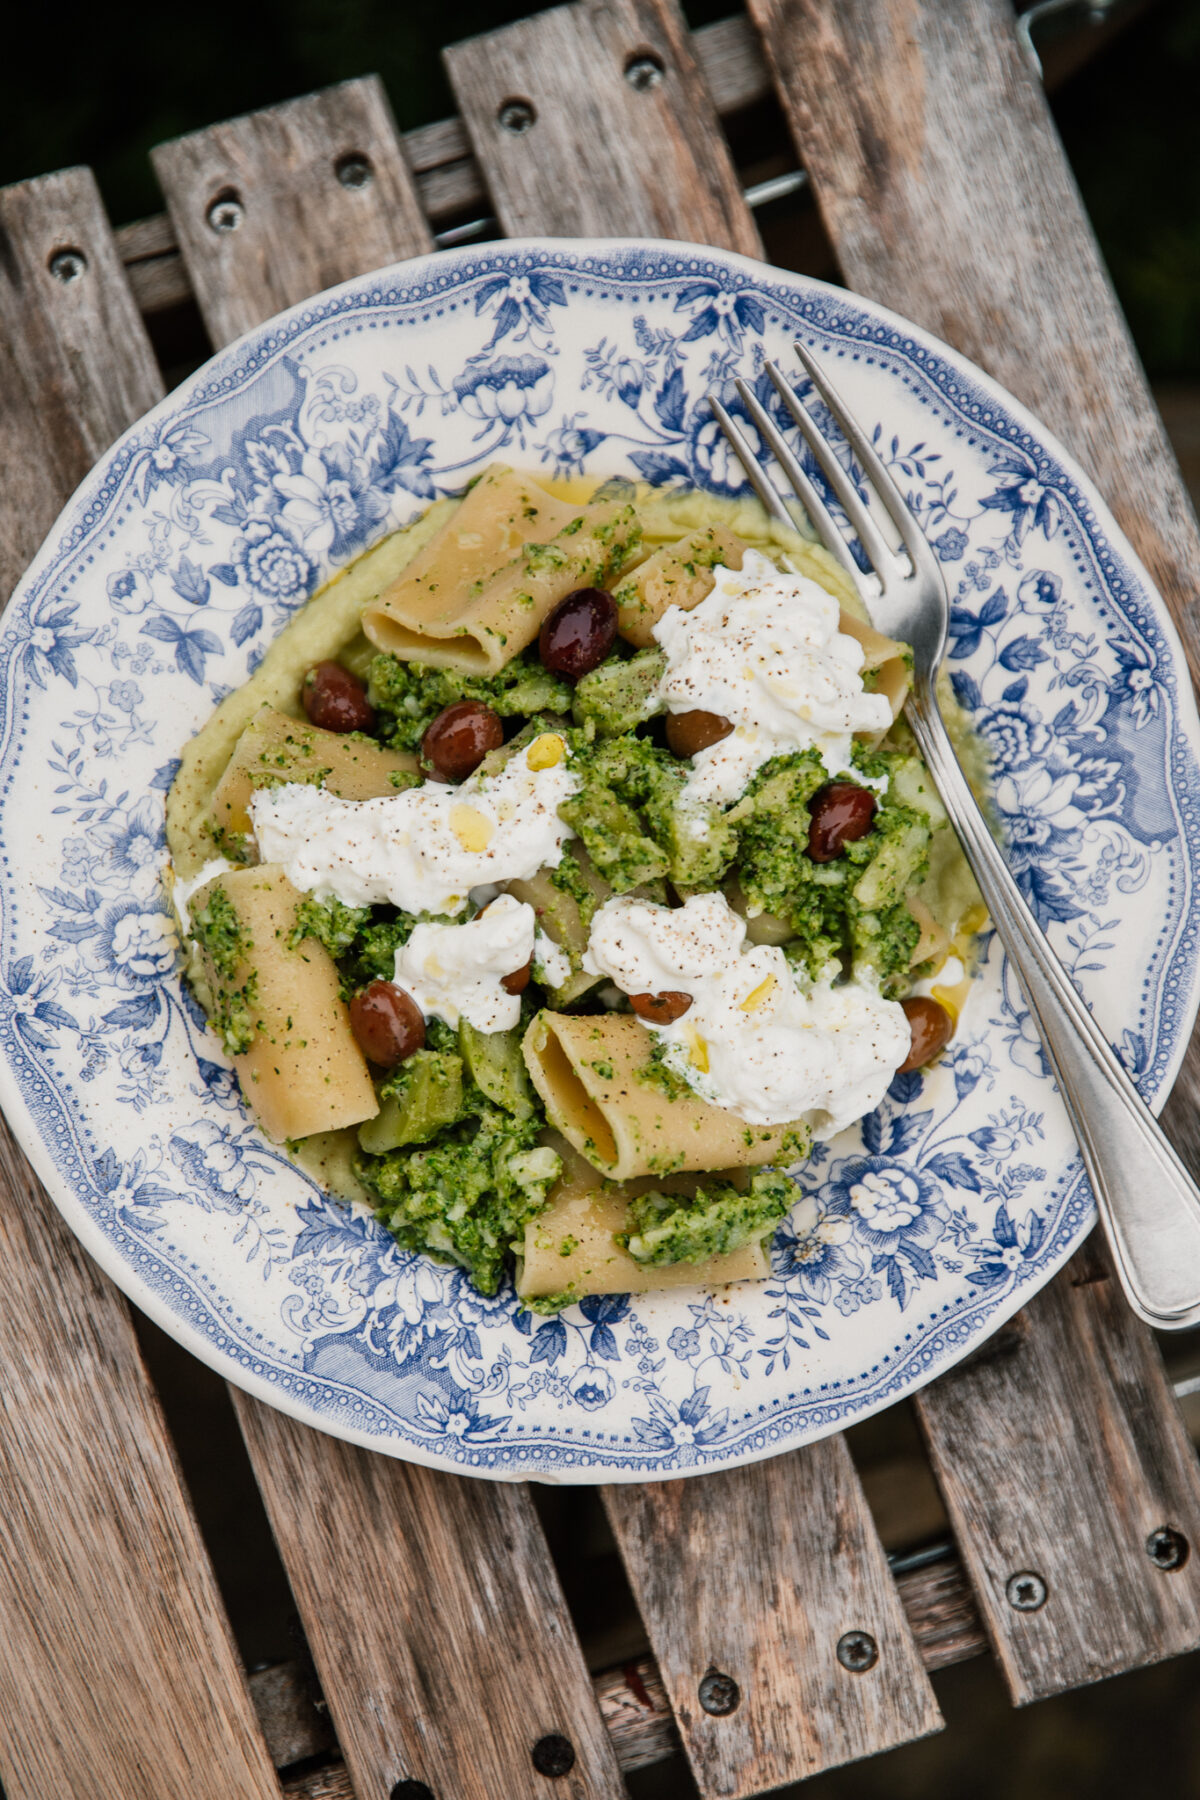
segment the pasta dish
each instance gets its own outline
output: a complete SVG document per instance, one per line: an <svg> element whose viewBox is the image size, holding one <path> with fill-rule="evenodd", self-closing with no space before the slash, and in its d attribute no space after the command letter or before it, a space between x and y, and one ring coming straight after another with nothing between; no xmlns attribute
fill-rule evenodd
<svg viewBox="0 0 1200 1800"><path fill-rule="evenodd" d="M371 1209L404 1247L461 1265L482 1293L495 1294L510 1265L524 1306L549 1312L583 1295L765 1277L772 1233L799 1195L787 1171L880 1103L897 1074L923 1066L947 1045L969 985L973 939L985 921L977 890L902 716L911 657L869 625L852 583L824 549L774 523L757 503L611 480L590 491L490 466L459 499L441 501L344 570L293 617L252 674L187 746L166 809L176 909L188 949L187 973L263 1131L333 1194Z"/></svg>

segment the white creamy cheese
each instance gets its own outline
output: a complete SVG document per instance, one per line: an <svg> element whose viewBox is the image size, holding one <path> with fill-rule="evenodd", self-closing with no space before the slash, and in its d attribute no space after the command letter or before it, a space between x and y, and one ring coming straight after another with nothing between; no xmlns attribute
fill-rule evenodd
<svg viewBox="0 0 1200 1800"><path fill-rule="evenodd" d="M838 602L808 576L781 572L762 554L748 549L741 572L715 567L713 590L692 611L669 607L652 632L668 661L658 691L672 713L700 710L722 715L735 725L733 734L695 755L683 796L691 801L729 803L739 799L753 773L773 756L815 747L832 776L849 768L853 733L884 731L892 721L888 698L864 691L861 673L864 652L856 640L838 630Z"/></svg>
<svg viewBox="0 0 1200 1800"><path fill-rule="evenodd" d="M745 945L745 924L719 892L694 896L677 910L625 897L608 900L594 916L583 967L611 978L626 994L680 992L690 994L693 1005L672 1025L651 1028L663 1045L666 1063L704 1098L762 1127L805 1118L817 1137L829 1137L876 1107L910 1048L910 1031L901 1005L886 1000L866 981L812 983L796 973L778 947Z"/></svg>
<svg viewBox="0 0 1200 1800"><path fill-rule="evenodd" d="M572 973L571 961L566 951L542 929L537 929L533 954L534 962L534 975L541 985L551 989L561 988Z"/></svg>
<svg viewBox="0 0 1200 1800"><path fill-rule="evenodd" d="M558 817L557 808L580 784L568 766L565 741L549 732L513 755L495 776L473 775L457 787L431 781L395 795L358 802L345 801L319 787L292 783L258 791L249 810L261 860L282 864L295 887L356 906L390 902L408 913L456 914L464 908L470 891L486 884L532 877L540 868L558 866L569 829Z"/></svg>
<svg viewBox="0 0 1200 1800"><path fill-rule="evenodd" d="M520 1022L520 994L509 994L502 986L503 978L523 968L534 955L536 924L534 908L503 894L472 920L464 924L419 923L395 955L394 980L410 994L426 1017L437 1017L456 1028L462 1018L482 1032L511 1030Z"/></svg>
<svg viewBox="0 0 1200 1800"><path fill-rule="evenodd" d="M188 880L175 879L171 891L171 898L184 936L188 935L191 929L189 903L194 894L219 875L230 871L236 866L223 856L218 856L206 862L197 875Z"/></svg>

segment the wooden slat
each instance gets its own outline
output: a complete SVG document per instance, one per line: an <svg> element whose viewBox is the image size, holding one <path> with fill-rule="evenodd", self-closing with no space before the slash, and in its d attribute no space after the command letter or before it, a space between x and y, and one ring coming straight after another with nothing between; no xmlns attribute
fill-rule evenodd
<svg viewBox="0 0 1200 1800"><path fill-rule="evenodd" d="M378 77L366 77L157 146L151 154L201 309L214 343L222 346L270 315L338 282L431 249L433 242L419 205L387 98ZM347 186L338 175L352 161L365 167L365 179Z"/></svg>
<svg viewBox="0 0 1200 1800"><path fill-rule="evenodd" d="M220 1800L267 1800L279 1792L212 1574L124 1302L71 1236L4 1128L0 1125L0 1259L5 1270L5 1303L0 1313L0 1717L0 1773L9 1800L105 1793L140 1800L186 1792ZM0 192L0 583L5 594L78 479L118 433L159 396L158 379L89 170L75 170ZM50 273L51 260L68 248L78 256L76 279L64 283Z"/></svg>
<svg viewBox="0 0 1200 1800"><path fill-rule="evenodd" d="M0 599L6 598L52 524L66 498L112 441L161 395L160 377L127 285L90 170L78 168L0 191L0 506L4 507L0 548Z"/></svg>
<svg viewBox="0 0 1200 1800"><path fill-rule="evenodd" d="M684 1482L605 1489L606 1505L702 1795L740 1796L937 1730L941 1721L845 1445L839 1438L768 1465ZM656 231L751 250L749 213L730 189L715 110L703 85L684 63L682 17L668 0L632 8L622 3L566 6L447 51L447 68L505 226L514 233ZM862 1675L843 1670L835 1656L839 1636L856 1628L872 1633L881 1647L878 1665ZM697 1700L698 1685L712 1666L736 1681L742 1697L735 1713L714 1717ZM660 56L665 74L660 88L638 93L623 78L628 58L651 51ZM537 124L517 138L496 128L497 108L513 96L525 99L537 112Z"/></svg>
<svg viewBox="0 0 1200 1800"><path fill-rule="evenodd" d="M672 0L580 0L445 50L445 65L503 229L509 235L642 236L718 243L754 256L762 248L680 11ZM659 72L646 87L633 86L625 71L636 61ZM505 127L514 102L531 109L528 128L518 132Z"/></svg>
<svg viewBox="0 0 1200 1800"><path fill-rule="evenodd" d="M531 1763L531 1746L547 1733L567 1736L577 1752L569 1790L582 1800L620 1795L621 1778L527 1489L488 1485L407 1467L326 1437L234 1391L237 1414L360 1800L384 1796L401 1777L425 1781L436 1794L479 1800L544 1797L546 1780ZM305 244L289 266L287 299L298 301L304 272L332 283L364 269L364 243L346 240L344 189L310 178L350 147L370 154L380 193L409 192L396 211L399 221L412 217L411 180L394 139L359 134L364 106L376 104L378 83L348 83L270 113L214 129L211 157L200 134L155 153L155 164L175 220L196 212L206 191L195 170L237 163L265 244L302 231ZM216 342L261 320L277 302L255 259L232 256L213 233L180 235L205 321ZM304 143L283 168L256 161L275 158L277 143ZM399 237L373 239L384 262L401 253Z"/></svg>
<svg viewBox="0 0 1200 1800"><path fill-rule="evenodd" d="M886 0L749 0L799 150L848 283L921 323L980 362L1048 422L1089 469L1169 602L1195 673L1200 671L1200 639L1194 610L1200 536L1041 92L1019 52L1006 0L965 0L953 10ZM1144 1537L1159 1523L1200 1535L1200 1491L1195 1462L1149 1335L1125 1311L1113 1283L1075 1287L1078 1265L1029 1309L1029 1329L1011 1358L980 1363L937 1384L918 1400L946 1502L1012 1690L1023 1701L1193 1647L1200 1641L1200 1565L1163 1575L1145 1556ZM1191 1051L1169 1116L1176 1136L1196 1166L1200 1061ZM1007 1578L1024 1567L1046 1576L1052 1598L1038 1612L1018 1612L1004 1598Z"/></svg>
<svg viewBox="0 0 1200 1800"><path fill-rule="evenodd" d="M531 1760L533 1745L549 1734L568 1738L576 1755L569 1790L575 1800L614 1800L623 1793L620 1774L528 1491L520 1485L465 1480L407 1465L320 1435L239 1394L237 1411L360 1800L387 1795L398 1778L418 1780L453 1800L545 1800L546 1782Z"/></svg>
<svg viewBox="0 0 1200 1800"><path fill-rule="evenodd" d="M981 1612L1015 1700L1020 1704L1200 1645L1200 1558L1191 1554L1182 1568L1163 1570L1146 1551L1153 1534L1165 1525L1200 1545L1200 1484L1195 1453L1168 1389L1154 1341L1125 1305L1115 1278L1101 1271L1100 1247L1088 1246L1061 1277L1018 1317L1026 1326L918 1399L921 1421ZM1026 1571L1040 1576L1048 1593L1036 1611L1016 1611L1009 1597L1011 1580Z"/></svg>
<svg viewBox="0 0 1200 1800"><path fill-rule="evenodd" d="M702 1796L750 1795L938 1730L941 1718L843 1439L836 1437L764 1464L695 1479L603 1490L605 1501ZM737 1682L741 1703L727 1716L714 1716L702 1707L704 1677L713 1669ZM838 1661L838 1642L853 1632L869 1634L878 1650L874 1666L849 1670Z"/></svg>

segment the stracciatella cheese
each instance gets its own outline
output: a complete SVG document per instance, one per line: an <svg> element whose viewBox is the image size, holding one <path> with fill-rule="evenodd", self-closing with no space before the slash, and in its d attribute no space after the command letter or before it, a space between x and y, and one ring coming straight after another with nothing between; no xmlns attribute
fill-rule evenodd
<svg viewBox="0 0 1200 1800"><path fill-rule="evenodd" d="M741 571L715 567L713 590L691 611L670 607L653 629L667 660L658 692L672 713L701 710L727 717L736 728L731 735L696 754L683 794L688 801L728 803L739 799L754 772L773 756L815 747L832 776L850 767L853 733L883 731L891 724L891 706L885 695L866 692L862 679L863 650L856 640L839 630L839 603L810 577L779 571L764 555L748 550Z"/></svg>
<svg viewBox="0 0 1200 1800"><path fill-rule="evenodd" d="M779 947L745 945L745 924L719 892L694 896L676 910L623 896L604 903L592 922L584 968L612 980L626 994L674 992L690 995L692 1004L672 1025L649 1026L663 1047L664 1062L704 1098L755 1125L770 1126L807 1116L816 1136L827 1138L878 1106L894 1074L910 1051L910 1029L901 1005L885 1000L868 980L811 982L795 971Z"/></svg>
<svg viewBox="0 0 1200 1800"><path fill-rule="evenodd" d="M431 781L396 795L359 802L344 801L320 787L291 783L258 791L250 805L250 816L261 860L282 864L296 889L356 906L390 903L411 914L453 915L463 910L471 890L487 884L530 878L541 868L558 866L570 830L557 814L558 805L576 791L579 778L569 769L564 739L549 732L511 756L500 771L488 777L478 772L456 787Z"/></svg>
<svg viewBox="0 0 1200 1800"><path fill-rule="evenodd" d="M436 1017L456 1028L462 1019L482 1032L511 1030L520 1022L521 996L505 991L503 980L529 963L535 949L536 917L533 907L503 894L472 920L464 924L417 923L407 943L396 950L393 979L412 996L426 1018Z"/></svg>

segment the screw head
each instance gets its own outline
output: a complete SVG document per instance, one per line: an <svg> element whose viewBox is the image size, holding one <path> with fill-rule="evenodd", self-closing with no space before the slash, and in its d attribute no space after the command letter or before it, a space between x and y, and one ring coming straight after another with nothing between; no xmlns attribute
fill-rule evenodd
<svg viewBox="0 0 1200 1800"><path fill-rule="evenodd" d="M698 1684L698 1699L703 1710L710 1715L719 1717L731 1714L739 1707L741 1697L739 1685L733 1677L710 1667Z"/></svg>
<svg viewBox="0 0 1200 1800"><path fill-rule="evenodd" d="M875 1666L879 1658L878 1645L873 1636L865 1631L855 1629L843 1634L836 1646L837 1660L842 1667L853 1673L863 1673Z"/></svg>
<svg viewBox="0 0 1200 1800"><path fill-rule="evenodd" d="M374 177L373 166L369 158L360 153L349 153L339 158L335 164L335 175L340 184L345 188L351 190L360 190L370 185Z"/></svg>
<svg viewBox="0 0 1200 1800"><path fill-rule="evenodd" d="M654 53L642 51L630 58L625 67L624 73L626 81L638 92L646 92L657 88L664 79L664 66L660 58Z"/></svg>
<svg viewBox="0 0 1200 1800"><path fill-rule="evenodd" d="M75 282L85 274L87 267L87 258L79 248L67 247L54 252L48 260L48 270L54 278L65 285Z"/></svg>
<svg viewBox="0 0 1200 1800"><path fill-rule="evenodd" d="M1032 1571L1020 1571L1011 1576L1006 1585L1006 1595L1009 1605L1015 1610L1022 1612L1034 1612L1043 1606L1048 1596L1048 1587L1041 1575Z"/></svg>
<svg viewBox="0 0 1200 1800"><path fill-rule="evenodd" d="M433 1792L426 1783L415 1779L400 1779L390 1789L389 1800L436 1800Z"/></svg>
<svg viewBox="0 0 1200 1800"><path fill-rule="evenodd" d="M244 207L236 193L228 192L217 195L207 209L206 222L216 234L226 234L239 230L244 221L245 215Z"/></svg>
<svg viewBox="0 0 1200 1800"><path fill-rule="evenodd" d="M504 102L497 112L497 120L502 129L513 135L522 135L530 130L536 121L536 110L528 100L517 98Z"/></svg>
<svg viewBox="0 0 1200 1800"><path fill-rule="evenodd" d="M1190 1555L1190 1543L1181 1531L1169 1526L1159 1526L1148 1536L1145 1546L1147 1554L1157 1567L1165 1572L1173 1572L1183 1567Z"/></svg>
<svg viewBox="0 0 1200 1800"><path fill-rule="evenodd" d="M561 1734L553 1733L541 1737L532 1748L531 1755L534 1767L540 1774L553 1778L564 1776L572 1769L576 1760L576 1753L570 1740Z"/></svg>

